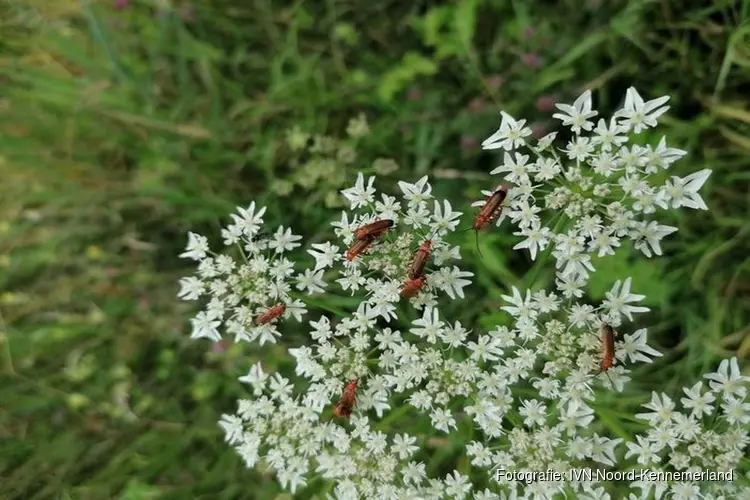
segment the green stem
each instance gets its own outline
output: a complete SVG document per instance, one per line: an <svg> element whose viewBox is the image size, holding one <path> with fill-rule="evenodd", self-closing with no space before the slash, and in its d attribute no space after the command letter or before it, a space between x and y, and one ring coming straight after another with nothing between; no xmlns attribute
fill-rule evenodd
<svg viewBox="0 0 750 500"><path fill-rule="evenodd" d="M2 314L0 314L0 342L3 346L3 352L5 356L7 365L8 373L11 375L17 375L14 366L12 353L10 343L10 333L4 320Z"/></svg>
<svg viewBox="0 0 750 500"><path fill-rule="evenodd" d="M316 300L311 296L304 296L304 297L299 294L294 292L287 293L291 299L298 299L302 301L306 306L312 306L334 314L338 317L346 317L348 314L341 309L331 306L327 301L323 300Z"/></svg>
<svg viewBox="0 0 750 500"><path fill-rule="evenodd" d="M390 423L397 420L401 417L406 415L410 410L410 406L408 403L404 402L401 406L391 412L383 419L377 424L376 428L379 430L387 429Z"/></svg>

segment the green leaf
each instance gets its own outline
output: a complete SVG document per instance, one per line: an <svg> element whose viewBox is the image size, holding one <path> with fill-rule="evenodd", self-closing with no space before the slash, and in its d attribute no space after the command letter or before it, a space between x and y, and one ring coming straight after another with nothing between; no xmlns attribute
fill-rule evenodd
<svg viewBox="0 0 750 500"><path fill-rule="evenodd" d="M459 3L455 10L454 25L456 34L459 40L464 47L470 46L475 34L477 4L477 0L466 0Z"/></svg>
<svg viewBox="0 0 750 500"><path fill-rule="evenodd" d="M437 73L437 66L435 62L415 52L408 52L404 57L400 64L393 68L384 75L378 89L378 94L381 100L387 102L391 101L394 95L402 90L411 82L419 76L429 76Z"/></svg>
<svg viewBox="0 0 750 500"><path fill-rule="evenodd" d="M130 480L127 484L124 493L118 498L121 500L146 500L156 498L159 494L159 489L148 485L136 480Z"/></svg>
<svg viewBox="0 0 750 500"><path fill-rule="evenodd" d="M422 40L425 45L433 47L438 45L443 41L444 37L442 31L444 27L446 16L445 7L431 7L428 11L422 18L414 18L415 29L420 32L422 36Z"/></svg>
<svg viewBox="0 0 750 500"><path fill-rule="evenodd" d="M554 63L547 68L546 72L553 73L557 73L571 64L592 50L597 46L607 40L609 34L604 31L598 31L587 36Z"/></svg>
<svg viewBox="0 0 750 500"><path fill-rule="evenodd" d="M621 250L612 256L591 259L596 271L592 274L589 283L589 295L596 300L602 300L617 279L632 278L632 289L634 293L642 294L647 297L639 304L657 306L662 305L664 297L670 295L671 285L665 278L663 265L659 259L646 259L641 256L631 259L629 254Z"/></svg>

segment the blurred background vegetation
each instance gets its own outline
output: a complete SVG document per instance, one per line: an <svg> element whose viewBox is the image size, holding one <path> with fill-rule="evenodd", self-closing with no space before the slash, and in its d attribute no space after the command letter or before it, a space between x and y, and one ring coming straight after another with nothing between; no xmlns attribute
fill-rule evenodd
<svg viewBox="0 0 750 500"><path fill-rule="evenodd" d="M220 413L233 410L244 389L236 381L260 355L250 348L189 341L191 305L176 301L176 279L192 270L178 256L189 229L215 237L230 210L253 199L269 206L268 222L287 225L316 242L330 237L329 220L337 215L337 191L363 171L378 175L380 188L393 192L396 180L431 175L439 195L468 202L493 183L487 174L499 157L481 152L477 144L497 127L500 108L531 121L537 134L553 128L549 113L555 101L571 101L584 88L594 88L597 107L606 114L619 106L626 87L635 85L645 97L672 95L670 114L650 139L666 135L670 143L691 153L673 167L677 175L713 168L704 192L710 212L683 211L666 217L681 229L665 243L665 257L647 261L625 253L602 264L591 288L595 299L618 277L633 276L635 292L647 294L652 312L641 321L665 357L639 374L640 389L675 393L726 356L738 355L745 367L750 356L750 107L750 1L538 0L471 0L456 2L332 0L318 1L234 0L0 0L0 445L0 499L274 498L280 493L270 475L244 469L215 423ZM483 259L473 249L473 235L465 236L464 265L480 272L470 299L452 312L465 323L488 326L496 322L499 296L511 285L523 285L530 261L508 251L516 237L499 231L482 235ZM262 353L268 369L289 369L280 345ZM432 470L457 457L450 447L429 464ZM551 277L541 272L537 286Z"/></svg>

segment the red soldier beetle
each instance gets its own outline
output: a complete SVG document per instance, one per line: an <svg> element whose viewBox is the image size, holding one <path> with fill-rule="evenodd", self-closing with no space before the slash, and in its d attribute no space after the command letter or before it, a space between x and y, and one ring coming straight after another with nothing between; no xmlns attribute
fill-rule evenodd
<svg viewBox="0 0 750 500"><path fill-rule="evenodd" d="M412 261L407 270L407 276L409 280L415 280L422 276L428 260L432 245L432 241L430 239L426 239L420 246L414 256Z"/></svg>
<svg viewBox="0 0 750 500"><path fill-rule="evenodd" d="M345 385L340 399L333 407L333 414L338 417L348 418L351 414L356 403L356 394L358 383L357 379L349 381Z"/></svg>
<svg viewBox="0 0 750 500"><path fill-rule="evenodd" d="M475 217L472 227L466 230L474 229L475 231L477 252L481 255L481 250L479 250L478 237L478 232L482 229L489 223L497 219L502 211L503 204L507 198L509 190L508 185L499 185L486 199L479 212Z"/></svg>
<svg viewBox="0 0 750 500"><path fill-rule="evenodd" d="M407 279L404 283L403 287L399 295L403 298L410 298L415 296L421 289L425 284L427 280L425 276L423 275L413 279Z"/></svg>
<svg viewBox="0 0 750 500"><path fill-rule="evenodd" d="M272 321L280 316L284 313L286 309L286 305L283 303L278 303L267 310L256 318L255 325L258 326L266 324Z"/></svg>
<svg viewBox="0 0 750 500"><path fill-rule="evenodd" d="M380 219L364 225L357 229L354 234L357 240L363 240L369 238L377 238L386 232L394 225L394 221L389 219Z"/></svg>
<svg viewBox="0 0 750 500"><path fill-rule="evenodd" d="M358 228L354 233L355 241L347 251L345 256L347 260L351 261L355 259L360 255L381 236L390 228L394 225L394 221L389 219L382 219L364 225Z"/></svg>
<svg viewBox="0 0 750 500"><path fill-rule="evenodd" d="M599 331L602 344L602 359L600 365L601 371L605 372L613 366L615 362L615 333L613 328L607 323L602 323Z"/></svg>
<svg viewBox="0 0 750 500"><path fill-rule="evenodd" d="M356 240L352 246L348 249L345 256L347 260L352 261L364 252L375 241L375 237L368 237L368 238Z"/></svg>
<svg viewBox="0 0 750 500"><path fill-rule="evenodd" d="M602 373L606 375L613 387L615 386L613 381L608 372L614 365L616 360L616 348L615 341L616 333L612 326L606 322L602 322L599 329L599 337L602 343L601 358L599 365L599 371L591 377L593 378Z"/></svg>
<svg viewBox="0 0 750 500"><path fill-rule="evenodd" d="M505 185L500 185L488 196L480 211L475 217L473 228L475 231L479 231L488 223L496 219L499 215L502 209L502 205L507 197L508 191L508 187Z"/></svg>

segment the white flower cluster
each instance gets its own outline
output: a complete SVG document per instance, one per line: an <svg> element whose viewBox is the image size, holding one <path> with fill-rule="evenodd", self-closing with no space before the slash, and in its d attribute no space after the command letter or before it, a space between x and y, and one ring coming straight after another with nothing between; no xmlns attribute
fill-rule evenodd
<svg viewBox="0 0 750 500"><path fill-rule="evenodd" d="M616 449L623 439L613 439L593 431L595 392L591 383L597 375L607 389L622 391L629 372L624 363L647 362L661 354L646 344L646 330L642 329L615 341L611 368L602 369L603 347L600 335L603 319L621 324L621 315L632 320L632 313L645 312L648 308L631 305L644 297L630 294L630 278L623 283L617 281L599 308L559 297L553 291L521 292L514 288L512 296L503 296L508 305L501 308L514 317L513 328L500 326L491 331L493 360L478 371L465 412L484 435L484 442L475 441L466 446L472 465L490 470L499 467L508 470L564 472L562 481L541 480L528 482L504 477L491 489L497 493L481 498L551 498L556 494L574 493L581 498L604 498L604 491L598 482L571 482L567 471L597 463L600 467L618 465Z"/></svg>
<svg viewBox="0 0 750 500"><path fill-rule="evenodd" d="M235 447L249 469L261 461L275 472L281 486L294 493L308 484L308 478L322 478L335 483L332 498L345 499L401 500L405 499L440 498L446 494L459 499L471 490L469 478L454 471L443 479L427 479L425 463L411 458L419 449L416 437L403 433L390 435L375 429L366 416L353 416L347 426L321 419L321 406L310 403L309 393L302 401L293 395L293 388L289 381L277 374L270 378L257 363L242 381L252 385L255 398L239 400L237 415L223 415L220 422L227 442Z"/></svg>
<svg viewBox="0 0 750 500"><path fill-rule="evenodd" d="M685 151L667 147L664 138L655 146L632 143L629 137L655 125L667 108L665 97L646 102L631 88L620 111L595 125L590 91L555 114L573 136L564 151L553 150L554 133L529 146L530 128L503 112L500 129L483 143L484 149L505 149L505 163L493 171L509 182L486 194L474 219L474 229L510 218L525 239L514 248L528 248L532 258L550 246L557 268L554 290L519 290L512 286L501 307L512 320L483 333L446 319L439 310L440 298L461 299L472 275L453 264L460 259L459 248L449 243L461 216L447 200L435 200L426 176L414 183L400 182L401 198L376 193L373 177L358 176L355 186L341 191L351 206L333 226L338 242L313 243L307 251L316 262L299 274L285 253L299 247L301 238L280 226L273 236L262 231L264 208L242 207L222 234L226 245L239 248L240 260L210 252L206 238L192 233L184 257L198 261L198 276L181 279L183 300L209 298L206 307L193 320L193 336L219 340L221 324L239 340L276 342L279 322L291 315L299 321L307 309L295 293L320 293L331 279L361 300L354 312L310 320L310 343L288 350L305 392L296 394L292 383L279 374L267 375L258 362L240 381L249 385L253 397L239 401L238 414L221 416L227 442L236 448L249 468L260 464L274 471L283 489L306 495L318 478L329 482L327 499L540 499L567 497L608 500L611 483L579 480L535 481L495 477L494 469L568 472L571 468L606 467L616 470L639 466L668 472L737 467L749 442L750 404L746 402L748 378L741 376L736 358L722 362L717 373L707 374L710 390L704 391L701 382L686 390L680 413L666 394L654 394L647 413L633 415L648 422L649 430L629 441L622 427L602 425L601 394L622 393L634 363L649 363L661 354L647 344L647 329L628 330L626 323L649 309L638 304L646 297L631 292L632 279L618 279L596 307L584 299L593 256L609 256L626 239L647 256L661 254L660 239L676 230L651 218L657 209L685 207L707 209L698 192L711 172L706 169L684 178L663 174ZM750 498L748 487L691 483L635 481L629 498ZM462 443L469 461L445 477L419 459L436 432L445 433L452 444ZM399 327L396 305L407 298L422 316ZM616 437L608 435L611 427L622 430Z"/></svg>
<svg viewBox="0 0 750 500"><path fill-rule="evenodd" d="M606 121L603 117L594 122L599 113L592 109L591 91L585 91L572 105L558 104L559 113L553 114L573 133L564 149L556 150L552 145L558 133L551 133L532 145L529 138L531 131L524 120L516 120L503 111L500 128L482 143L484 149L505 151L503 163L490 173L502 175L512 186L502 214L496 220L498 225L507 217L518 227L517 235L523 238L513 249L528 248L532 259L551 244L561 280L585 282L590 272L594 271L590 256L612 255L623 240L631 240L636 248L648 257L662 254L660 240L678 229L653 220L657 209L679 208L708 209L698 192L712 171L705 169L683 178L675 176L663 183L664 172L687 152L669 147L663 137L656 146L636 144L630 136L657 125L657 119L668 110L666 96L645 102L633 87L627 90L624 106Z"/></svg>
<svg viewBox="0 0 750 500"><path fill-rule="evenodd" d="M648 362L660 353L648 346L645 328L615 341L615 366L600 376L601 345L598 333L603 317L616 324L648 309L633 304L644 297L630 293L630 279L616 282L599 308L563 299L550 292L524 293L514 289L513 296L504 297L509 305L502 308L515 317L514 328L499 327L486 334L473 335L458 322L451 324L441 320L437 309L428 307L407 332L379 327L364 305L352 316L335 325L326 315L310 323L315 344L289 350L296 360L296 374L310 382L303 402L317 413L334 404L345 380L358 380L360 385L354 414L364 419L370 409L380 419L391 407L391 401L403 401L393 412L409 411L412 419L422 413L428 416L433 429L447 433L457 430L460 419L472 419L489 441L472 443L466 448L474 466L487 468L505 466L510 469L545 470L583 466L589 459L610 466L616 463L614 449L621 441L590 432L587 425L594 419L594 410L587 405L596 398L590 382L597 374L606 386L621 391L627 379L626 362ZM553 494L565 485L547 482L526 489L522 483L513 482L486 491L476 498L494 498L492 490L521 493ZM594 492L594 485L582 485L580 492ZM538 393L538 398L527 397L529 385ZM541 378L535 368L544 366Z"/></svg>
<svg viewBox="0 0 750 500"><path fill-rule="evenodd" d="M717 372L706 374L705 378L709 380L709 390L704 390L702 381L682 390L686 396L680 399L684 411L678 410L674 401L666 394L653 393L650 403L643 405L650 412L637 414L637 418L648 421L649 429L645 434L638 434L633 442L627 443L626 459L636 459L637 463L654 471L700 473L707 470L725 472L736 470L745 455L745 450L750 442L749 428L750 420L750 402L746 402L750 377L741 376L736 358L722 360ZM704 483L700 481L671 481L651 482L639 481L631 486L640 490L641 498L647 497L653 489L655 499L668 498L683 500L698 498L747 498L748 489L729 482Z"/></svg>
<svg viewBox="0 0 750 500"><path fill-rule="evenodd" d="M210 250L208 238L191 232L186 250L180 257L191 259L198 263L196 275L180 279L181 289L178 296L184 300L196 300L205 296L208 301L203 311L198 312L192 320L192 338L206 338L219 342L222 337L219 329L223 327L227 333L234 335L234 341L258 341L262 345L267 342L275 342L280 335L278 328L279 321L293 316L299 322L306 310L304 302L289 295L295 278L294 263L285 257L285 253L299 246L301 237L292 234L291 229L280 226L273 235L265 235L262 230L265 207L258 208L253 201L247 209L238 207L238 214L232 214L233 222L222 230L223 241L226 247L239 247L240 261L227 254L216 254Z"/></svg>
<svg viewBox="0 0 750 500"><path fill-rule="evenodd" d="M516 340L515 344L531 351L544 360L543 373L550 376L565 375L565 382L574 382L570 387L574 391L563 395L574 399L593 399L594 393L585 381L596 375L603 381L613 383L616 389L621 392L629 370L622 366L627 362L648 362L662 354L647 345L647 329L640 329L630 334L619 335L613 330L614 342L611 363L615 366L605 371L601 367L605 346L602 331L606 324L610 327L622 325L623 318L633 321L632 314L649 311L647 307L632 305L645 297L630 293L631 278L627 278L624 283L617 280L599 307L558 297L554 292L539 291L534 293L527 290L525 295L513 288L513 296L502 296L507 305L501 307L515 318L514 329L498 326L498 330Z"/></svg>
<svg viewBox="0 0 750 500"><path fill-rule="evenodd" d="M446 237L456 230L461 213L454 211L449 201L434 201L426 175L414 184L399 182L403 195L401 201L384 193L377 199L374 184L375 178L370 176L366 182L360 173L354 187L341 191L356 212L351 218L345 210L339 221L332 223L336 234L341 240L341 246L330 243L313 244L309 253L316 258L316 272L331 268L337 262L343 262L337 281L343 289L354 293L362 290L366 298L364 303L368 305L368 313L389 320L395 317L396 306L401 298L409 298L414 306L419 308L435 305L440 292L452 298L464 297L463 288L472 282L467 279L474 275L449 263L460 259L459 248L446 243ZM420 248L426 253L427 262L419 276L408 277L408 271ZM391 222L390 227L369 238L357 238L358 231L366 231L369 225L384 222ZM346 255L341 248L348 248Z"/></svg>
<svg viewBox="0 0 750 500"><path fill-rule="evenodd" d="M414 321L411 328L405 333L389 328L378 328L373 318L360 311L333 327L326 316L311 324L314 329L311 336L318 343L311 348L306 346L289 351L295 357L297 374L310 380L311 384L306 397L310 404L318 408L332 403L331 398L337 395L343 380L359 379L365 382L354 413L373 409L379 418L391 407L390 400L409 398L402 405L410 405L428 414L434 427L446 433L455 426L456 421L450 406L457 398L470 396L473 382L480 372L479 364L486 360L496 360L498 348L492 343L490 335L479 335L476 342L467 339L470 332L457 321L451 325L440 320L437 308L426 308L422 317ZM459 350L467 352L464 360L456 358L450 352Z"/></svg>

